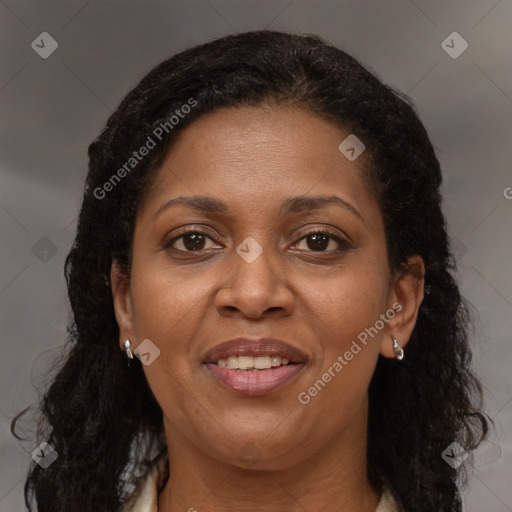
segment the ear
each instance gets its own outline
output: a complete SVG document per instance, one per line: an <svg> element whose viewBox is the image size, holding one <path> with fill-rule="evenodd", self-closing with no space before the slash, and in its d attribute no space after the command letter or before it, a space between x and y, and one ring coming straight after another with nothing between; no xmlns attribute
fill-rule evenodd
<svg viewBox="0 0 512 512"><path fill-rule="evenodd" d="M114 308L117 323L119 328L120 336L119 344L122 351L124 348L124 342L128 339L132 339L132 347L135 339L133 308L130 292L129 276L122 270L118 262L113 260L111 267L110 277Z"/></svg>
<svg viewBox="0 0 512 512"><path fill-rule="evenodd" d="M395 357L393 346L393 342L391 336L395 337L402 348L407 344L416 323L419 308L423 300L424 294L424 277L425 273L424 262L419 255L410 256L407 262L392 278L392 282L389 296L388 307L396 312L395 316L389 320L387 327L387 333L381 343L380 350L380 354L391 359Z"/></svg>

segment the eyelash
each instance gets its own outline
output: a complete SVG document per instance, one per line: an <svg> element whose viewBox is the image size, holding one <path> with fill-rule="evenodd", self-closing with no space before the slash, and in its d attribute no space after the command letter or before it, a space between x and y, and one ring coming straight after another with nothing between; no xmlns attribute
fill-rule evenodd
<svg viewBox="0 0 512 512"><path fill-rule="evenodd" d="M347 240L325 230L314 230L302 236L294 245L313 235L324 235L338 243L339 247L338 249L327 251L316 251L310 250L309 252L324 254L339 254L351 248L351 246ZM183 231L177 236L166 242L163 248L177 251L183 253L201 253L205 251L202 249L195 251L190 251L172 248L172 245L177 241L189 234L196 234L203 235L213 241L215 241L209 233L195 228L188 228Z"/></svg>

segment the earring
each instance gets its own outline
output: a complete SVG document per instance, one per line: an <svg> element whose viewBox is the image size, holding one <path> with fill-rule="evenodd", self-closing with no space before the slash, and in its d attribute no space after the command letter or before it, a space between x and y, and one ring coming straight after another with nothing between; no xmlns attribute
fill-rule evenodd
<svg viewBox="0 0 512 512"><path fill-rule="evenodd" d="M404 352L403 348L399 345L397 340L392 334L393 343L393 347L396 359L401 360L404 358Z"/></svg>
<svg viewBox="0 0 512 512"><path fill-rule="evenodd" d="M124 344L125 349L124 349L126 354L129 359L133 359L133 355L131 351L131 344L129 339L127 339Z"/></svg>

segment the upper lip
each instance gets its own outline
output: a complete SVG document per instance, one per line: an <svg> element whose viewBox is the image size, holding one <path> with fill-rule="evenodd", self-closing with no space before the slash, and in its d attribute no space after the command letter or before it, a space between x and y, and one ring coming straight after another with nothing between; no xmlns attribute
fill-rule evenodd
<svg viewBox="0 0 512 512"><path fill-rule="evenodd" d="M220 359L226 359L230 356L251 356L255 357L262 356L278 356L282 358L286 358L293 363L301 363L307 360L306 354L301 350L284 341L278 339L267 337L254 339L254 338L240 337L220 343L211 348L206 354L204 360L205 363L216 363Z"/></svg>

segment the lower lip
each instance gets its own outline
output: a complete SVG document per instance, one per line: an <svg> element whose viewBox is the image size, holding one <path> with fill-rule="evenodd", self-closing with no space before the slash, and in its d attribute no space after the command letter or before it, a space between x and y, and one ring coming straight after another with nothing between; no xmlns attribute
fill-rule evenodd
<svg viewBox="0 0 512 512"><path fill-rule="evenodd" d="M285 365L265 370L261 370L256 372L248 371L243 372L219 366L214 363L207 363L206 366L212 376L225 387L240 394L254 396L267 394L283 386L294 378L304 367L305 363Z"/></svg>

